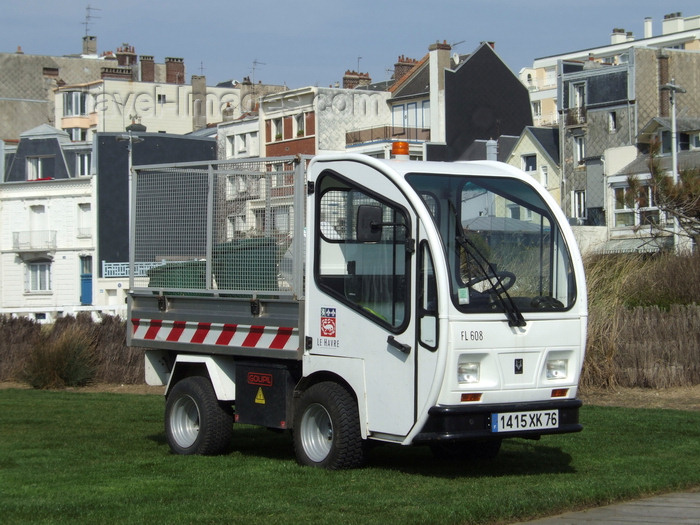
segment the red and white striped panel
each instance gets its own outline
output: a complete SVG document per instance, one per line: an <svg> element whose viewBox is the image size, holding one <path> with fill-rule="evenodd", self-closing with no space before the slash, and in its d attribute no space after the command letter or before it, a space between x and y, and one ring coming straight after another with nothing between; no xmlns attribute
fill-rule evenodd
<svg viewBox="0 0 700 525"><path fill-rule="evenodd" d="M133 339L156 341L173 342L251 348L286 350L297 350L299 346L298 329L289 327L265 326L190 322L135 318L131 320L133 328Z"/></svg>

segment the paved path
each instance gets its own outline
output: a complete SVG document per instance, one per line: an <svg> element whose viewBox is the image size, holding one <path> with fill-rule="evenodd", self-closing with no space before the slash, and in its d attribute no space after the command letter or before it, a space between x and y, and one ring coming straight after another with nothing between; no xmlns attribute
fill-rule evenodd
<svg viewBox="0 0 700 525"><path fill-rule="evenodd" d="M685 524L700 525L700 492L685 492L668 494L625 503L611 505L578 512L574 512L548 518L527 522L527 525L575 525L584 524L609 525L657 525L668 524L681 525Z"/></svg>

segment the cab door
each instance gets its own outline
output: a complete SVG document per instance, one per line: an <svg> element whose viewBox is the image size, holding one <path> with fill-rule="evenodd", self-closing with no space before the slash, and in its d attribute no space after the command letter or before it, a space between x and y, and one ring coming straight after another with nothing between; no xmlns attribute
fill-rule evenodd
<svg viewBox="0 0 700 525"><path fill-rule="evenodd" d="M334 161L309 174L315 190L306 204L312 233L306 248L311 251L307 261L314 270L306 276L306 298L307 356L337 357L332 367L342 377L343 368L349 359L361 360L364 377L364 392L355 391L360 403L365 402L369 432L398 440L409 432L415 421L416 354L415 278L415 216L407 200L392 181L374 167L355 161Z"/></svg>

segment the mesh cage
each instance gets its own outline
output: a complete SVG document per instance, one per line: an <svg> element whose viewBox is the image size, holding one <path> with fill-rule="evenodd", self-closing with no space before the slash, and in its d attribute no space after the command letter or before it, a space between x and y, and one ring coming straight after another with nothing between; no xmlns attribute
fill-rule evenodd
<svg viewBox="0 0 700 525"><path fill-rule="evenodd" d="M302 270L294 262L303 252L294 251L295 210L303 208L303 163L294 158L277 158L240 162L219 162L203 165L141 167L135 172L132 191L132 241L130 263L133 288L150 288L182 294L204 294L221 291L245 294L302 292L295 289L295 282L303 282L294 272Z"/></svg>

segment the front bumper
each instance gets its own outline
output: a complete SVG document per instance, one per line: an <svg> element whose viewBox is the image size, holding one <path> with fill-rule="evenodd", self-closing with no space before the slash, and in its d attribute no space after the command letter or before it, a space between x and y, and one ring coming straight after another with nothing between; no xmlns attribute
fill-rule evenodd
<svg viewBox="0 0 700 525"><path fill-rule="evenodd" d="M435 406L430 409L428 419L420 433L413 438L413 444L421 444L439 441L457 441L493 439L500 439L514 437L536 438L545 434L556 434L578 432L584 428L579 423L579 409L582 405L581 400L576 399L516 403L480 405ZM500 433L491 432L491 414L496 413L506 413L536 411L559 409L559 428L545 429L538 429Z"/></svg>

